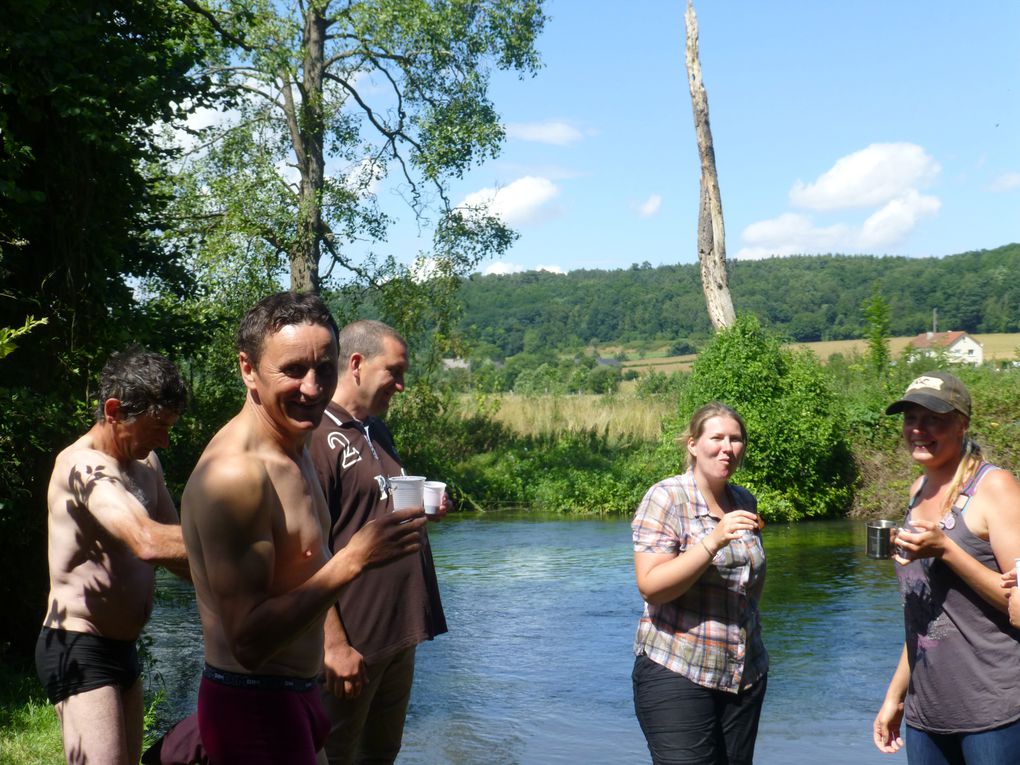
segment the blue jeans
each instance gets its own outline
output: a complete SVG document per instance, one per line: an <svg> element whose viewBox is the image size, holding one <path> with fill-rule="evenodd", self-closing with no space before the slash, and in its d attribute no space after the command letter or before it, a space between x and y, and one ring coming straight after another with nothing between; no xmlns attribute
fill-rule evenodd
<svg viewBox="0 0 1020 765"><path fill-rule="evenodd" d="M767 683L766 677L740 693L728 693L699 686L681 675L657 664L642 654L636 658L632 675L635 710L655 765L688 763L694 765L751 765L761 710Z"/></svg>
<svg viewBox="0 0 1020 765"><path fill-rule="evenodd" d="M905 743L909 765L1012 765L1020 760L1020 720L995 729L972 733L946 734L933 734L906 725Z"/></svg>

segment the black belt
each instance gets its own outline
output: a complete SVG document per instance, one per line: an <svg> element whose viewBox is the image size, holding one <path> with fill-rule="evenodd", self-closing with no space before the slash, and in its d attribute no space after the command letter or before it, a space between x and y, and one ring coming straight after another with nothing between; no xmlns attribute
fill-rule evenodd
<svg viewBox="0 0 1020 765"><path fill-rule="evenodd" d="M289 690L303 692L317 687L316 678L300 678L284 676L244 674L231 672L219 669L206 664L202 674L206 678L215 683L231 687L273 690Z"/></svg>

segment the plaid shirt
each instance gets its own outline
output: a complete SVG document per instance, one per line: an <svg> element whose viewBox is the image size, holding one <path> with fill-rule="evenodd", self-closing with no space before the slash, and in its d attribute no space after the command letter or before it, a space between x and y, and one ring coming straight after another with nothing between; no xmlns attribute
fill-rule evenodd
<svg viewBox="0 0 1020 765"><path fill-rule="evenodd" d="M768 670L768 655L762 640L758 604L764 584L765 558L759 531L742 535L718 552L710 565L690 590L672 601L658 606L646 603L635 640L634 651L704 687L735 693L759 680ZM690 472L669 478L651 487L640 504L632 523L634 552L677 555L697 546L717 525ZM744 488L729 485L730 496L736 508L756 512L756 498Z"/></svg>

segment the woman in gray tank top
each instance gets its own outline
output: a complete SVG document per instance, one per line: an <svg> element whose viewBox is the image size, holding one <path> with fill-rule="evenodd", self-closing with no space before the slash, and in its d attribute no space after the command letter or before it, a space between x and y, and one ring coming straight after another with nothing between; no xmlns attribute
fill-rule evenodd
<svg viewBox="0 0 1020 765"><path fill-rule="evenodd" d="M898 574L904 610L906 639L901 658L874 723L874 742L882 752L896 753L905 743L909 765L1004 765L1020 762L1020 632L1008 623L1007 592L1002 586L1002 571L1012 570L1014 558L1020 557L1020 485L1011 474L982 460L978 445L967 436L971 412L971 397L960 379L943 372L930 372L912 381L903 397L886 408L886 414L903 413L903 435L908 451L924 472L913 484L903 526L896 537Z"/></svg>

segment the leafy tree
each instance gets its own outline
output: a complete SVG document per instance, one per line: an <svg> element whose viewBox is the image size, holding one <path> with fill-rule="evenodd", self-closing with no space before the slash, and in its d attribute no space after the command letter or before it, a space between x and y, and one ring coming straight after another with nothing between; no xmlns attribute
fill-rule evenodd
<svg viewBox="0 0 1020 765"><path fill-rule="evenodd" d="M866 336L868 349L868 357L873 370L877 375L881 376L887 371L890 359L890 351L888 342L891 322L889 305L882 296L877 282L873 289L870 300L864 306L864 312L867 322Z"/></svg>
<svg viewBox="0 0 1020 765"><path fill-rule="evenodd" d="M390 221L377 207L374 188L395 170L398 186L416 216L438 211L436 256L453 273L466 273L482 255L507 247L513 237L498 220L480 211L454 210L446 194L446 183L476 162L496 154L504 134L487 93L491 66L530 73L539 65L534 43L545 22L540 0L359 0L348 2L324 0L285 5L263 0L182 0L218 34L225 47L221 63L213 71L225 93L233 94L237 120L202 131L203 147L186 163L190 193L182 199L182 219L191 222L190 234L230 245L235 256L256 252L261 257L288 260L293 289L314 290L339 267L342 274L365 283L380 284L396 270L393 259L355 253L347 247L359 241L379 244ZM319 270L320 256L329 263L324 277Z"/></svg>
<svg viewBox="0 0 1020 765"><path fill-rule="evenodd" d="M588 390L593 393L600 394L614 393L618 391L622 375L620 367L611 366L598 366L590 370L587 381Z"/></svg>

